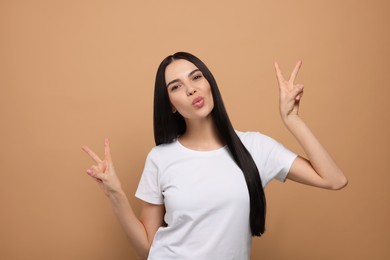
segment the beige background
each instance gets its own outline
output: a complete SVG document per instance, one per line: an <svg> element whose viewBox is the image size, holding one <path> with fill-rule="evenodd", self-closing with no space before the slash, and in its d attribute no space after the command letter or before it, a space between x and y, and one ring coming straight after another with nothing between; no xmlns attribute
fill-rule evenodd
<svg viewBox="0 0 390 260"><path fill-rule="evenodd" d="M134 209L139 213L139 202L134 195L147 153L154 146L152 128L152 103L154 76L159 63L166 55L182 50L191 52L203 59L217 79L234 126L241 130L260 131L271 136L297 152L301 151L294 139L283 126L278 114L278 96L272 61L279 61L286 75L291 71L297 59L304 61L298 80L306 86L300 114L332 154L349 178L349 186L342 191L334 192L312 188L290 182L283 184L274 181L267 187L268 205L267 231L265 236L253 240L252 259L390 259L389 161L389 88L388 71L390 67L389 1L219 1L10 1L1 0L0 5L0 114L1 118L0 181L0 259L134 259L134 254L112 213L107 199L85 172L92 162L81 150L81 145L87 144L102 156L104 136L110 137L115 166Z"/></svg>

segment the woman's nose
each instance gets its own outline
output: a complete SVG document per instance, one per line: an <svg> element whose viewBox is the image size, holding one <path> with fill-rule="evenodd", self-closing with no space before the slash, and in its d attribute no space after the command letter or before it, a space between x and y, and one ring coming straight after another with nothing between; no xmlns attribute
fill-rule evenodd
<svg viewBox="0 0 390 260"><path fill-rule="evenodd" d="M196 93L196 90L194 88L190 87L188 87L186 91L187 91L187 96L190 96Z"/></svg>

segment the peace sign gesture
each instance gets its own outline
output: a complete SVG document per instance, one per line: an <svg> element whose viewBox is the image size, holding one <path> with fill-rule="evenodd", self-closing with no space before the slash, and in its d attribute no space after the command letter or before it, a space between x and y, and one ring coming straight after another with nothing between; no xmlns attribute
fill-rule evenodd
<svg viewBox="0 0 390 260"><path fill-rule="evenodd" d="M109 139L105 138L104 148L105 152L105 157L102 161L88 146L82 146L82 150L86 152L98 165L93 165L86 171L88 175L95 179L99 185L107 196L113 193L118 192L122 190L120 182L115 172L114 166L112 161L109 143Z"/></svg>
<svg viewBox="0 0 390 260"><path fill-rule="evenodd" d="M295 84L294 82L302 63L303 62L299 60L290 76L289 80L285 80L282 74L277 62L274 63L277 78L280 92L279 97L280 113L283 120L287 119L288 116L293 115L298 115L299 103L302 97L303 93L304 86L301 84Z"/></svg>

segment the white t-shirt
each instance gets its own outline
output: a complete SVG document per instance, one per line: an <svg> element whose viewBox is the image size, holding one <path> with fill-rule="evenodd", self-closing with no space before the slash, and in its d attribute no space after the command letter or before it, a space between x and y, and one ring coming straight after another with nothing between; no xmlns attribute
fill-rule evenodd
<svg viewBox="0 0 390 260"><path fill-rule="evenodd" d="M251 234L249 220L249 194L243 173L233 160L226 147L210 151L197 151L186 148L177 140L171 143L160 145L153 148L147 156L145 168L135 195L142 200L154 204L165 204L166 212L164 219L168 226L159 228L153 240L148 259L155 260L175 259L186 260L194 259L199 260L246 260L250 258L251 244ZM290 151L270 137L256 132L236 132L252 156L259 170L263 187L274 178L284 181L297 154Z"/></svg>

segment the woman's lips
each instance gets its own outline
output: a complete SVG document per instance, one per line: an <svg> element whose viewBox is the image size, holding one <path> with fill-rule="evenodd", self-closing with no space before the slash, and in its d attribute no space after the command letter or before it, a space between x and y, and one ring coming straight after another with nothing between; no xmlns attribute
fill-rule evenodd
<svg viewBox="0 0 390 260"><path fill-rule="evenodd" d="M198 97L194 99L192 103L193 106L194 104L194 106L199 108L203 106L204 102L204 101L203 97Z"/></svg>

